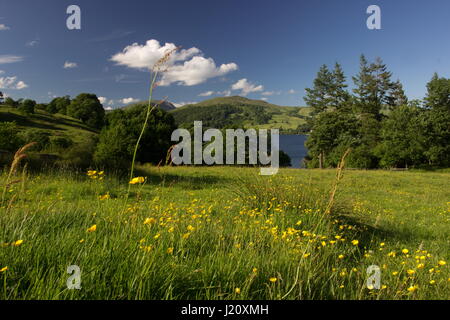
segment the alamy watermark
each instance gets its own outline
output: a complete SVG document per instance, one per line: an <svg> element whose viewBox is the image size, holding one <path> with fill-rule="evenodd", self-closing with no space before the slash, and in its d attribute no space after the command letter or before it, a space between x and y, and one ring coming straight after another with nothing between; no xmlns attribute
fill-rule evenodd
<svg viewBox="0 0 450 320"><path fill-rule="evenodd" d="M193 139L190 132L186 129L176 129L172 134L171 140L175 142L180 142L172 149L171 154L172 163L176 165L204 164L211 165L221 165L225 164L230 165L254 165L269 166L260 168L261 175L273 175L278 173L279 165L279 129L270 129L270 141L268 138L268 129L260 129L258 133L255 129L225 129L225 138L219 129L208 129L203 133L202 121L195 121ZM205 142L210 144L204 145Z"/></svg>

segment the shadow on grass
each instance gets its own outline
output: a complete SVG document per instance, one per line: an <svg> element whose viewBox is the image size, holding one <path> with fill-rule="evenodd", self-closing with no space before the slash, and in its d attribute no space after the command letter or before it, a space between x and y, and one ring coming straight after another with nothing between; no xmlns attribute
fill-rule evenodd
<svg viewBox="0 0 450 320"><path fill-rule="evenodd" d="M136 176L143 176L147 177L147 185L156 186L161 186L169 188L178 188L194 190L208 189L212 187L221 184L226 184L232 180L227 178L213 175L189 176L169 173L158 173L153 171L139 170L140 169L136 170Z"/></svg>

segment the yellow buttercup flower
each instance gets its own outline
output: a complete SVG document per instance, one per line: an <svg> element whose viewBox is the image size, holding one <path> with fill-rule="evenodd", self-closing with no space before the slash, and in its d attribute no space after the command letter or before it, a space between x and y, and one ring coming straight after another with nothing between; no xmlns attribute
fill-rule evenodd
<svg viewBox="0 0 450 320"><path fill-rule="evenodd" d="M446 262L444 260L440 260L438 263L438 265L442 266L446 265Z"/></svg>
<svg viewBox="0 0 450 320"><path fill-rule="evenodd" d="M268 279L270 280L269 281L273 283L275 283L278 279L276 277L272 277Z"/></svg>
<svg viewBox="0 0 450 320"><path fill-rule="evenodd" d="M14 242L11 244L14 246L19 246L25 241L21 240L18 240Z"/></svg>
<svg viewBox="0 0 450 320"><path fill-rule="evenodd" d="M141 184L145 182L145 178L143 177L138 177L134 178L128 183L133 185L136 184Z"/></svg>
<svg viewBox="0 0 450 320"><path fill-rule="evenodd" d="M356 246L357 244L358 246L359 242L358 240L352 240L352 242L351 243Z"/></svg>
<svg viewBox="0 0 450 320"><path fill-rule="evenodd" d="M343 256L342 254L338 256L339 259L343 259L344 258L344 254Z"/></svg>
<svg viewBox="0 0 450 320"><path fill-rule="evenodd" d="M407 274L411 275L415 274L415 270L409 269L408 271L407 269Z"/></svg>
<svg viewBox="0 0 450 320"><path fill-rule="evenodd" d="M154 224L156 223L156 219L154 218L147 218L146 220L145 218L144 225L150 224Z"/></svg>
<svg viewBox="0 0 450 320"><path fill-rule="evenodd" d="M8 269L7 265L5 268L4 266L1 270L0 268L0 273L2 273L8 270Z"/></svg>
<svg viewBox="0 0 450 320"><path fill-rule="evenodd" d="M107 194L100 196L99 195L99 200L106 200L110 199L110 195L108 192Z"/></svg>
<svg viewBox="0 0 450 320"><path fill-rule="evenodd" d="M167 253L170 254L172 254L174 250L175 249L171 247L167 249Z"/></svg>
<svg viewBox="0 0 450 320"><path fill-rule="evenodd" d="M432 285L433 285L437 282L435 280L431 280L429 283Z"/></svg>
<svg viewBox="0 0 450 320"><path fill-rule="evenodd" d="M408 254L409 252L409 250L407 249L403 249L402 252L404 254Z"/></svg>
<svg viewBox="0 0 450 320"><path fill-rule="evenodd" d="M254 273L257 273L258 269L256 267L252 269L253 274Z"/></svg>
<svg viewBox="0 0 450 320"><path fill-rule="evenodd" d="M235 292L236 294L240 294L241 293L241 289L239 288L235 288Z"/></svg>
<svg viewBox="0 0 450 320"><path fill-rule="evenodd" d="M87 232L95 232L97 229L97 225L95 225L91 226L91 227L87 229Z"/></svg>
<svg viewBox="0 0 450 320"><path fill-rule="evenodd" d="M419 289L418 285L413 285L415 286L410 286L407 290L407 291L412 293Z"/></svg>
<svg viewBox="0 0 450 320"><path fill-rule="evenodd" d="M193 231L196 229L191 225L190 224L187 228L188 231Z"/></svg>

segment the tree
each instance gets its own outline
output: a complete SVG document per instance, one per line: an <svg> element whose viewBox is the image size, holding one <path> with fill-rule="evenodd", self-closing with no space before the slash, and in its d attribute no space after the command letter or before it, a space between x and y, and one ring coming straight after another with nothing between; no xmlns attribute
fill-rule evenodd
<svg viewBox="0 0 450 320"><path fill-rule="evenodd" d="M392 111L387 119L383 120L381 134L382 141L379 146L377 152L380 157L380 165L383 167L407 167L423 163L424 159L424 145L425 143L423 135L420 134L421 130L420 123L420 115L422 111L418 107L401 105Z"/></svg>
<svg viewBox="0 0 450 320"><path fill-rule="evenodd" d="M147 110L145 105L138 105L126 110L116 110L108 114L106 118L106 126L102 129L94 158L99 165L120 169L126 169L130 165L135 145L140 133L146 114ZM137 161L144 163L148 162L156 164L166 159L168 150L172 144L171 139L172 132L176 129L175 121L172 115L156 107L152 112L149 119L148 126L145 131L137 155Z"/></svg>
<svg viewBox="0 0 450 320"><path fill-rule="evenodd" d="M312 88L306 88L306 95L304 99L308 106L312 107L314 114L318 114L326 110L332 103L332 98L331 93L333 89L334 85L333 80L333 74L331 73L326 65L322 65L319 70L315 79L314 80Z"/></svg>
<svg viewBox="0 0 450 320"><path fill-rule="evenodd" d="M14 107L18 107L18 102L14 101L15 100L10 97L7 97L4 102L5 105L7 106Z"/></svg>
<svg viewBox="0 0 450 320"><path fill-rule="evenodd" d="M3 92L0 91L0 104L3 104L4 100L4 97Z"/></svg>
<svg viewBox="0 0 450 320"><path fill-rule="evenodd" d="M395 86L391 80L392 73L388 71L386 66L380 58L376 58L375 62L370 64L368 62L364 55L361 55L360 60L360 73L352 78L356 87L353 91L356 95L357 107L357 111L361 113L369 113L375 115L379 121L381 118L380 112L384 104L389 105L392 101L391 92ZM400 90L397 86L395 89Z"/></svg>
<svg viewBox="0 0 450 320"><path fill-rule="evenodd" d="M425 136L427 149L425 151L429 164L440 166L450 166L450 79L441 78L436 74L434 74L432 79L427 85L427 95L425 98L425 106L429 109L423 114L422 121L423 135Z"/></svg>
<svg viewBox="0 0 450 320"><path fill-rule="evenodd" d="M105 111L102 105L95 94L82 93L75 98L67 107L67 114L70 116L80 120L87 125L93 128L100 128L104 123Z"/></svg>
<svg viewBox="0 0 450 320"><path fill-rule="evenodd" d="M314 125L306 143L310 157L314 160L311 165L320 167L336 165L340 158L340 156L334 157L328 157L338 145L344 145L348 147L354 144L357 133L357 120L354 115L335 111L330 111L319 114L314 121Z"/></svg>
<svg viewBox="0 0 450 320"><path fill-rule="evenodd" d="M392 83L388 98L387 99L388 104L392 109L392 107L405 106L408 104L408 98L407 98L403 89L403 86L399 80L395 81L397 82Z"/></svg>
<svg viewBox="0 0 450 320"><path fill-rule="evenodd" d="M427 95L425 99L425 105L429 108L435 110L439 110L450 111L450 79L440 78L436 72L430 81L427 85Z"/></svg>
<svg viewBox="0 0 450 320"><path fill-rule="evenodd" d="M340 64L336 62L332 75L332 85L331 94L332 101L331 103L333 107L337 109L341 109L345 107L350 98L350 96L346 89L348 87L346 83L346 78Z"/></svg>
<svg viewBox="0 0 450 320"><path fill-rule="evenodd" d="M18 109L23 112L27 114L34 114L35 112L36 101L29 99L24 99L20 104Z"/></svg>
<svg viewBox="0 0 450 320"><path fill-rule="evenodd" d="M67 108L71 103L70 97L69 96L65 96L63 97L58 97L53 99L47 106L47 112L54 114L57 113L63 114L67 114Z"/></svg>

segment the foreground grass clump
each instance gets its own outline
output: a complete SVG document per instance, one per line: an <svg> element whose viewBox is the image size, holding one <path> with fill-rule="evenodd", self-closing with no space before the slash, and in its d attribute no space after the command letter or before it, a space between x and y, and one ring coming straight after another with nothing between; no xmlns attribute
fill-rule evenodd
<svg viewBox="0 0 450 320"><path fill-rule="evenodd" d="M325 213L335 172L326 170L283 170L275 177L258 176L256 168L168 168L139 168L145 180L137 180L126 203L127 183L102 172L43 174L30 177L28 182L9 186L0 217L0 299L447 299L450 295L450 275L448 263L450 259L450 202L449 173L347 171L340 185L332 213ZM81 290L67 290L67 267L71 265L78 265L82 273ZM367 288L367 267L377 264L381 271L381 286L380 290Z"/></svg>

